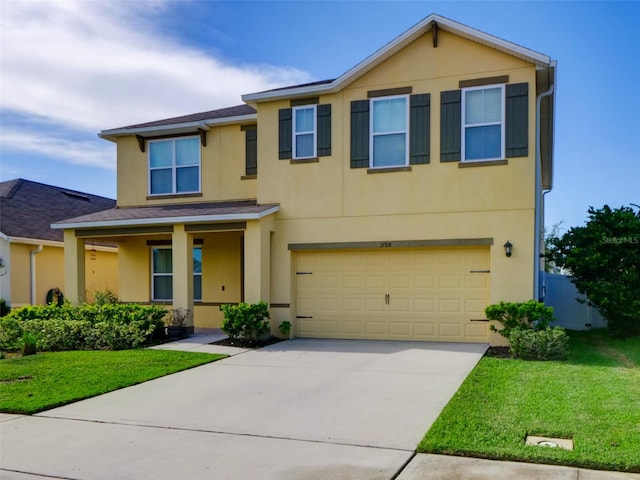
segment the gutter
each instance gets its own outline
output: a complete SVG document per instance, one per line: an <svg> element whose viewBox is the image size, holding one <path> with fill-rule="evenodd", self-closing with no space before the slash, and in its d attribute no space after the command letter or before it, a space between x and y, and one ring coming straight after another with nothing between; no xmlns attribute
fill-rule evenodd
<svg viewBox="0 0 640 480"><path fill-rule="evenodd" d="M36 262L35 255L43 251L43 245L38 245L38 247L30 252L30 301L31 305L36 305Z"/></svg>
<svg viewBox="0 0 640 480"><path fill-rule="evenodd" d="M541 178L542 174L541 169L541 133L540 118L541 102L543 98L553 94L555 86L555 73L553 82L548 90L538 95L536 101L536 136L535 181L535 209L534 242L534 268L533 299L541 300L542 294L540 286L540 267L542 220L542 198L550 189L543 193L542 191Z"/></svg>

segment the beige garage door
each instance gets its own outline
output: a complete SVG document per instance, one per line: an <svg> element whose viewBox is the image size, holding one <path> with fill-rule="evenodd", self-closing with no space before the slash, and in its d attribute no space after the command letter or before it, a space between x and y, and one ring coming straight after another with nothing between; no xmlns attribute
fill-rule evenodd
<svg viewBox="0 0 640 480"><path fill-rule="evenodd" d="M396 250L377 250L329 251L297 253L296 258L296 309L297 335L301 337L366 339L423 340L445 341L487 342L489 333L484 311L489 297L489 247L452 248L419 248Z"/></svg>

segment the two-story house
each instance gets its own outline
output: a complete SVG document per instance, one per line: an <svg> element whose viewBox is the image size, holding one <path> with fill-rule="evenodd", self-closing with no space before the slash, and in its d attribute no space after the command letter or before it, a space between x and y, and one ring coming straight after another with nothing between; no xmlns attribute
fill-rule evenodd
<svg viewBox="0 0 640 480"><path fill-rule="evenodd" d="M490 303L538 298L544 192L552 188L555 63L549 57L437 15L432 14L336 79L243 95L244 105L100 132L102 137L117 143L118 208L57 223L65 232L67 294L84 292L81 253L85 241L99 239L119 244L120 300L135 302L163 302L192 311L194 327L219 327L221 303L269 301L273 331L284 319L292 322L295 336L309 337L493 342L483 310Z"/></svg>

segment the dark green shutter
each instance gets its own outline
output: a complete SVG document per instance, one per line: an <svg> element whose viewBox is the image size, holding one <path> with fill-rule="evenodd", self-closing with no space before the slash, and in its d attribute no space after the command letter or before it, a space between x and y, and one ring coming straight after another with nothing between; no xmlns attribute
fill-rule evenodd
<svg viewBox="0 0 640 480"><path fill-rule="evenodd" d="M369 100L351 101L351 168L365 168L369 167Z"/></svg>
<svg viewBox="0 0 640 480"><path fill-rule="evenodd" d="M505 153L507 158L528 156L528 83L522 83L518 84L510 84L506 85L506 109L505 114L506 126L505 135L506 151Z"/></svg>
<svg viewBox="0 0 640 480"><path fill-rule="evenodd" d="M440 130L440 161L444 162L461 161L461 91L459 90L441 92L441 113L440 117L441 121Z"/></svg>
<svg viewBox="0 0 640 480"><path fill-rule="evenodd" d="M279 159L292 159L292 109L290 108L279 110Z"/></svg>
<svg viewBox="0 0 640 480"><path fill-rule="evenodd" d="M253 125L245 126L245 142L246 146L245 165L245 175L257 175L257 126Z"/></svg>
<svg viewBox="0 0 640 480"><path fill-rule="evenodd" d="M331 156L331 104L317 105L317 156Z"/></svg>
<svg viewBox="0 0 640 480"><path fill-rule="evenodd" d="M410 152L410 164L428 164L430 160L430 94L417 94L410 96L410 136L409 140Z"/></svg>

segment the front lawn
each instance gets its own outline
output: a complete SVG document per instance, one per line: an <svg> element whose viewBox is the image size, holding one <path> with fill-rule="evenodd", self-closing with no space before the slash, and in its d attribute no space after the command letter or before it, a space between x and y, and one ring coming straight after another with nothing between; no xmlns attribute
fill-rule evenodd
<svg viewBox="0 0 640 480"><path fill-rule="evenodd" d="M485 458L577 466L598 469L640 472L640 338L612 341L604 330L587 332L571 332L571 352L568 361L539 362L487 357L482 359L434 423L418 447L419 452L447 454ZM574 451L524 445L526 435L534 435L573 439Z"/></svg>
<svg viewBox="0 0 640 480"><path fill-rule="evenodd" d="M31 414L118 389L224 358L226 356L201 353L159 350L138 349L117 351L74 351L39 353L35 355L0 360L0 412L9 413Z"/></svg>

